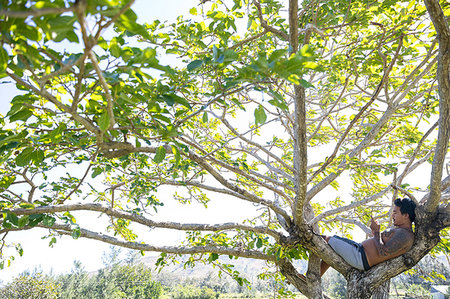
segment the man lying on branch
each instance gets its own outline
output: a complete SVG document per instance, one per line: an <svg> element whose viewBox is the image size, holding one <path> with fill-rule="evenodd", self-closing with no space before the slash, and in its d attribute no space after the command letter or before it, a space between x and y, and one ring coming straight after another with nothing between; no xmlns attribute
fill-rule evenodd
<svg viewBox="0 0 450 299"><path fill-rule="evenodd" d="M392 212L392 216L394 227L387 229L380 234L380 226L377 221L372 218L370 226L373 236L372 238L366 240L361 243L357 243L351 240L337 236L324 236L324 238L333 249L339 255L350 265L360 270L368 270L372 267L382 262L399 256L407 252L411 247L414 241L414 234L412 230L412 223L415 219L415 203L407 197L403 199L396 199L394 202L394 208ZM329 267L329 265L322 261L321 266L321 274L322 276Z"/></svg>

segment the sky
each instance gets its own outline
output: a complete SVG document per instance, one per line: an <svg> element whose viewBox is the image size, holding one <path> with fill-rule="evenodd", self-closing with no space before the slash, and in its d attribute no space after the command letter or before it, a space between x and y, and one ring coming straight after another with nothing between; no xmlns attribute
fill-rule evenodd
<svg viewBox="0 0 450 299"><path fill-rule="evenodd" d="M68 273L73 267L73 262L76 260L81 261L84 267L88 271L95 271L103 266L102 257L104 253L109 251L109 245L97 241L82 239L74 240L70 237L65 237L58 239L56 244L51 249L48 245L50 240L41 238L46 234L45 230L40 230L37 234L35 230L31 231L16 232L7 236L10 242L20 242L24 250L24 255L21 257L15 254L16 258L10 267L0 270L0 282L6 283L19 274L27 270L40 269L47 273L49 272L58 273ZM200 2L193 0L136 0L132 7L137 14L140 22L151 22L155 19L173 21L180 15L187 15L190 8L195 6ZM9 111L9 102L18 92L13 84L0 84L1 95L0 100L0 113L4 115ZM178 218L184 217L186 221L193 221L198 220L199 216L203 217L207 215L203 208L198 206L187 207L184 211L186 215L172 215ZM150 233L149 238L157 240L163 239L167 242L174 242L182 237L180 234L166 231L163 237ZM212 205L212 209L222 210L226 207L218 203ZM84 215L74 214L80 222ZM171 209L169 205L162 210L167 211ZM104 221L100 219L96 221Z"/></svg>

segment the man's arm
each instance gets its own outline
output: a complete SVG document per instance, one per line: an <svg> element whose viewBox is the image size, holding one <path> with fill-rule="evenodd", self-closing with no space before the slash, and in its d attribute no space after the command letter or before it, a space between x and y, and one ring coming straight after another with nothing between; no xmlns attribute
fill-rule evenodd
<svg viewBox="0 0 450 299"><path fill-rule="evenodd" d="M411 234L407 230L403 229L395 229L383 232L383 239L380 233L380 226L373 218L370 227L374 236L374 241L377 251L380 256L388 257L392 257L397 256L404 253L408 250L412 243Z"/></svg>

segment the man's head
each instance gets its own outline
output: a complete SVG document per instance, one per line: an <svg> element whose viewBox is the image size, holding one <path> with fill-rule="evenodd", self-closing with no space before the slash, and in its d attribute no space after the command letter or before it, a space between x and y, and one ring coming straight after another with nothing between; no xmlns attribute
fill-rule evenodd
<svg viewBox="0 0 450 299"><path fill-rule="evenodd" d="M410 223L414 222L415 218L415 211L416 205L411 199L407 198L402 198L404 199L397 198L394 202L395 207L393 208L397 207L397 209L394 209L394 213L393 214L400 212L401 216L405 217L408 216ZM395 222L396 220L396 215L393 215L394 225L396 225ZM397 217L400 217L399 214Z"/></svg>

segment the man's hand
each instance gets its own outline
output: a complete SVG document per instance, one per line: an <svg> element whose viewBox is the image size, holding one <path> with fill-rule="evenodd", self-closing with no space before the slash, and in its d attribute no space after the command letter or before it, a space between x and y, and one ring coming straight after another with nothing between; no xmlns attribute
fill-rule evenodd
<svg viewBox="0 0 450 299"><path fill-rule="evenodd" d="M371 218L370 229L371 229L373 234L375 235L375 233L379 233L380 231L380 226L376 220L372 217Z"/></svg>

